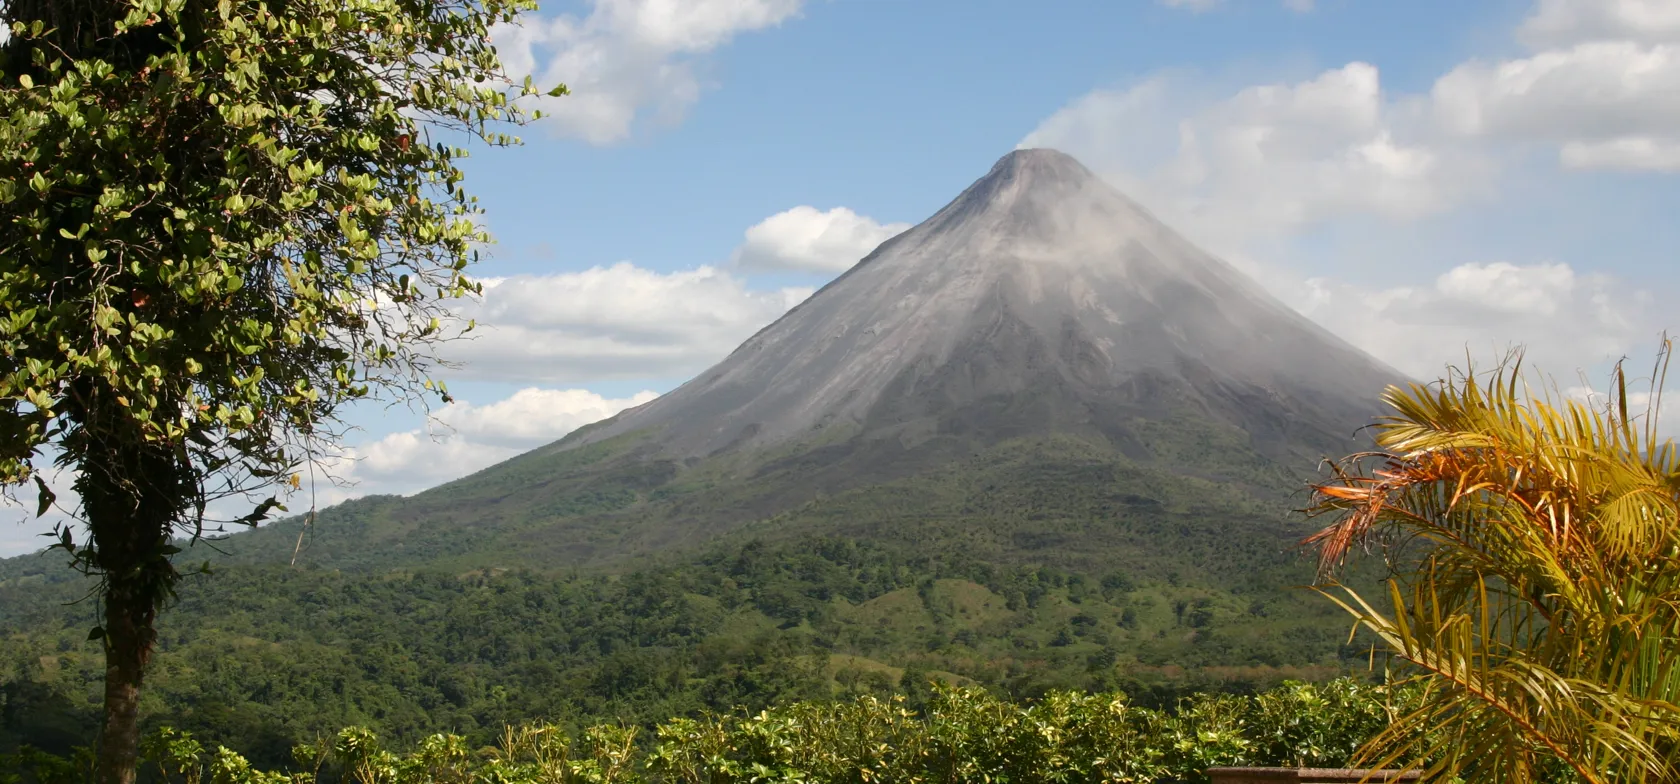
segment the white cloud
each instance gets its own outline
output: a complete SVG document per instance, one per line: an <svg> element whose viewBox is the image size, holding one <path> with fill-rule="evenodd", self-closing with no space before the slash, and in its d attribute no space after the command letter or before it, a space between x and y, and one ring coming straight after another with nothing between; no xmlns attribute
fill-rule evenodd
<svg viewBox="0 0 1680 784"><path fill-rule="evenodd" d="M323 506L353 497L376 494L407 494L451 480L517 455L519 450L448 438L433 438L419 430L391 434L372 442L347 448L341 456L329 462L326 468L344 484L316 487L316 503Z"/></svg>
<svg viewBox="0 0 1680 784"><path fill-rule="evenodd" d="M710 266L664 274L623 263L576 272L506 278L486 282L483 300L463 306L460 313L480 323L474 337L448 346L448 358L464 363L457 377L532 383L577 384L609 378L670 378L691 375L718 361L748 337L813 293L809 287L792 287L766 291L750 289L742 279Z"/></svg>
<svg viewBox="0 0 1680 784"><path fill-rule="evenodd" d="M1564 46L1587 41L1606 40L1625 40L1655 42L1680 40L1680 3L1673 0L1540 0L1535 11L1517 30L1518 39L1536 48Z"/></svg>
<svg viewBox="0 0 1680 784"><path fill-rule="evenodd" d="M1556 315L1576 288L1576 275L1567 264L1551 263L1523 267L1504 262L1484 264L1471 263L1456 267L1437 277L1435 289L1446 299L1454 303L1498 313L1513 313L1550 318Z"/></svg>
<svg viewBox="0 0 1680 784"><path fill-rule="evenodd" d="M1650 357L1641 351L1623 364L1626 377L1626 399L1631 418L1637 427L1643 428L1648 425L1650 415L1656 414L1655 433L1658 440L1671 440L1680 438L1680 423L1676 417L1676 389L1666 389L1662 394L1654 395L1655 387L1651 382L1661 374L1660 366L1642 364ZM1611 391L1610 379L1584 376L1574 385L1563 386L1565 379L1553 379L1554 383L1562 387L1562 396L1576 400L1600 411L1606 410L1615 404Z"/></svg>
<svg viewBox="0 0 1680 784"><path fill-rule="evenodd" d="M1156 74L1127 89L1096 89L1048 118L1022 144L1055 147L1073 153L1192 233L1229 251L1267 233L1287 235L1332 219L1359 214L1404 222L1447 212L1493 193L1502 170L1523 162L1523 152L1543 149L1567 169L1680 170L1680 0L1542 0L1517 34L1538 49L1528 56L1501 60L1469 60L1447 71L1425 95L1387 95L1376 67L1358 61L1299 82L1263 84L1215 96L1183 75Z"/></svg>
<svg viewBox="0 0 1680 784"><path fill-rule="evenodd" d="M699 98L704 88L699 72L703 56L727 44L736 34L775 27L798 13L804 0L595 0L588 16L529 17L522 25L499 28L492 34L510 76L517 80L531 74L540 85L566 84L571 95L537 102L556 131L600 146L627 139L647 113L666 123L676 122Z"/></svg>
<svg viewBox="0 0 1680 784"><path fill-rule="evenodd" d="M582 426L611 416L626 408L643 404L658 396L650 391L643 391L628 398L610 399L584 389L546 389L530 387L518 391L508 398L483 406L458 401L447 405L434 414L441 433L473 442L503 447L528 448L554 441Z"/></svg>
<svg viewBox="0 0 1680 784"><path fill-rule="evenodd" d="M842 206L822 212L810 206L799 206L771 216L745 231L745 241L734 253L732 260L741 267L751 269L821 272L841 272L849 268L886 240L911 227L908 223L882 224Z"/></svg>
<svg viewBox="0 0 1680 784"><path fill-rule="evenodd" d="M1301 82L1252 86L1216 99L1189 86L1183 76L1158 75L1127 89L1093 91L1048 118L1022 141L1023 146L1050 146L1073 154L1199 238L1233 246L1267 235L1289 234L1332 218L1361 214L1403 221L1446 211L1487 190L1493 171L1491 163L1430 142L1420 125L1415 103L1390 101L1383 92L1377 67L1357 61Z"/></svg>
<svg viewBox="0 0 1680 784"><path fill-rule="evenodd" d="M1576 141L1565 143L1560 151L1560 162L1566 167L1574 169L1593 169L1646 170L1670 172L1680 171L1680 139L1663 139L1641 136L1629 136L1606 141L1586 142Z"/></svg>
<svg viewBox="0 0 1680 784"><path fill-rule="evenodd" d="M1437 81L1430 95L1434 117L1443 131L1490 141L1516 141L1555 147L1560 164L1570 169L1642 169L1662 171L1680 170L1680 0L1540 0L1533 14L1518 28L1517 37L1535 50L1530 56L1490 62L1475 60L1459 65Z"/></svg>
<svg viewBox="0 0 1680 784"><path fill-rule="evenodd" d="M28 518L18 517L15 523L8 521L9 515L0 519L0 538L0 557L9 557L36 552L47 546L50 542L42 535L44 528Z"/></svg>
<svg viewBox="0 0 1680 784"><path fill-rule="evenodd" d="M1548 50L1527 58L1490 63L1474 62L1463 64L1438 80L1431 95L1437 120L1449 131L1464 135L1559 142L1608 140L1641 135L1675 136L1680 122L1680 45L1646 45L1630 41L1603 41L1578 44L1566 49Z"/></svg>
<svg viewBox="0 0 1680 784"><path fill-rule="evenodd" d="M578 428L655 399L656 393L647 390L624 398L609 398L587 390L527 387L502 400L483 405L458 400L435 411L424 427L402 431L344 448L319 462L319 472L302 471L303 488L283 500L294 514L311 506L323 507L354 497L375 494L408 494L456 479L559 439ZM55 511L36 519L34 485L27 485L0 504L0 558L37 551L51 543L40 535L67 517ZM69 472L49 471L44 475L61 503L74 507L76 499ZM221 502L211 515L229 519L248 512L257 499ZM77 538L85 535L77 525Z"/></svg>
<svg viewBox="0 0 1680 784"><path fill-rule="evenodd" d="M519 390L506 399L482 406L458 401L436 411L426 428L398 432L349 448L326 465L326 469L345 480L345 486L318 486L316 503L324 505L356 495L395 493L407 494L464 476L529 450L557 440L576 429L657 397L652 391L644 391L627 398L610 398L582 389L548 389L532 387Z"/></svg>
<svg viewBox="0 0 1680 784"><path fill-rule="evenodd" d="M1481 363L1496 359L1510 349L1523 345L1540 368L1566 378L1579 369L1646 348L1642 341L1654 340L1657 332L1649 329L1650 297L1609 276L1578 273L1562 262L1524 265L1497 262L1460 265L1438 276L1430 285L1371 288L1323 278L1310 279L1295 304L1306 314L1344 338L1418 378L1435 378L1448 363L1462 364L1467 352Z"/></svg>
<svg viewBox="0 0 1680 784"><path fill-rule="evenodd" d="M71 523L78 544L85 535L80 527L75 526L68 514L78 511L76 494L72 486L76 476L74 472L53 466L49 460L43 459L38 473L56 498L54 506L48 509L45 515L37 516L39 498L34 482L8 489L0 496L0 558L41 550L53 542L43 534L50 533L54 526L63 523Z"/></svg>

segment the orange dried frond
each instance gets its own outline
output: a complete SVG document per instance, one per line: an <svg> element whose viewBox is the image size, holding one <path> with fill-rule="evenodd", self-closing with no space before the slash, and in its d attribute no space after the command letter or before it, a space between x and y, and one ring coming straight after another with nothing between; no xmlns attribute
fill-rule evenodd
<svg viewBox="0 0 1680 784"><path fill-rule="evenodd" d="M1315 486L1314 491L1325 497L1347 500L1364 500L1380 490L1380 487L1374 484L1363 486L1335 485Z"/></svg>

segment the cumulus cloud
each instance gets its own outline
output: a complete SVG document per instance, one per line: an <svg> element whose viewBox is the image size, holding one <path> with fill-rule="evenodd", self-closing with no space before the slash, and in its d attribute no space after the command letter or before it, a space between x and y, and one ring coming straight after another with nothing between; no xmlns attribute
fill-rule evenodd
<svg viewBox="0 0 1680 784"><path fill-rule="evenodd" d="M1601 141L1657 135L1672 136L1680 120L1680 45L1646 45L1631 41L1597 41L1542 52L1526 58L1489 63L1473 62L1461 65L1438 80L1431 95L1437 117L1446 130L1465 135L1561 142L1576 141Z"/></svg>
<svg viewBox="0 0 1680 784"><path fill-rule="evenodd" d="M1560 150L1560 162L1566 167L1574 169L1645 170L1668 172L1680 171L1680 139L1663 139L1644 136L1631 136L1602 141L1573 141L1565 143Z"/></svg>
<svg viewBox="0 0 1680 784"><path fill-rule="evenodd" d="M658 395L650 391L644 391L627 398L612 399L583 389L548 389L529 387L518 391L506 399L482 406L460 401L449 404L436 413L437 431L446 436L498 447L529 448L554 441L584 425L610 417L627 408L647 403Z"/></svg>
<svg viewBox="0 0 1680 784"><path fill-rule="evenodd" d="M0 557L10 557L35 552L48 545L48 541L40 535L44 532L40 526L20 516L16 524L0 523Z"/></svg>
<svg viewBox="0 0 1680 784"><path fill-rule="evenodd" d="M1673 0L1540 0L1534 12L1517 30L1518 39L1535 48L1566 46L1587 41L1620 40L1642 41L1651 43L1680 40L1680 3Z"/></svg>
<svg viewBox="0 0 1680 784"><path fill-rule="evenodd" d="M449 345L447 358L463 363L456 375L463 378L534 383L578 384L612 378L665 378L689 376L715 363L747 338L811 294L810 287L789 287L766 291L750 289L744 280L714 266L661 274L626 262L574 272L520 276L487 281L482 300L460 307L461 314L480 323L472 338Z"/></svg>
<svg viewBox="0 0 1680 784"><path fill-rule="evenodd" d="M1522 345L1541 368L1562 375L1645 348L1641 341L1654 340L1657 332L1649 329L1650 297L1607 275L1579 273L1567 264L1552 262L1527 265L1496 262L1464 264L1450 269L1425 285L1372 288L1321 277L1308 280L1296 304L1304 313L1356 345L1418 378L1435 378L1448 363L1461 364L1467 353L1483 362L1511 349Z"/></svg>
<svg viewBox="0 0 1680 784"><path fill-rule="evenodd" d="M848 269L887 239L910 228L908 223L879 223L869 217L860 215L845 207L838 207L825 211L801 205L769 217L746 230L744 242L734 253L731 261L743 268L761 270L785 270L832 273Z"/></svg>
<svg viewBox="0 0 1680 784"><path fill-rule="evenodd" d="M1680 3L1675 0L1542 0L1516 33L1535 50L1524 57L1463 62L1440 76L1426 94L1386 94L1377 67L1357 61L1298 82L1256 85L1218 96L1182 74L1156 74L1126 88L1094 90L1047 118L1022 144L1055 147L1077 155L1178 222L1203 235L1233 235L1237 247L1254 232L1289 233L1352 213L1404 221L1446 212L1493 191L1502 170L1520 162L1524 151L1544 151L1566 169L1680 170Z"/></svg>
<svg viewBox="0 0 1680 784"><path fill-rule="evenodd" d="M654 399L656 394L647 390L626 398L608 398L584 389L523 388L505 399L481 406L459 400L435 412L426 427L391 434L350 448L326 463L326 470L346 481L344 487L317 487L317 503L327 503L354 495L385 493L407 494L456 479L556 440L578 428Z"/></svg>
<svg viewBox="0 0 1680 784"><path fill-rule="evenodd" d="M38 474L56 498L55 506L48 509L45 515L37 516L39 498L34 483L6 489L0 496L0 558L41 550L53 542L43 534L49 534L56 525L73 522L69 514L76 511L77 497L72 487L76 473L51 466L50 461L43 460L43 467ZM80 528L71 524L78 541L83 535Z"/></svg>
<svg viewBox="0 0 1680 784"><path fill-rule="evenodd" d="M1662 368L1641 364L1649 355L1636 355L1623 364L1627 380L1626 398L1631 421L1641 430L1654 424L1654 435L1658 441L1680 439L1680 417L1676 417L1676 390L1666 389L1658 394L1652 381L1660 375ZM1564 385L1564 379L1553 379L1557 386L1561 386L1562 397L1572 398L1600 411L1611 410L1618 403L1608 379L1585 376L1572 385ZM1649 420L1653 415L1657 418L1654 423Z"/></svg>
<svg viewBox="0 0 1680 784"><path fill-rule="evenodd" d="M323 506L353 497L377 494L407 494L463 476L516 455L519 451L460 439L434 438L419 430L391 434L374 441L345 449L342 454L325 463L324 468L341 484L321 485L311 488L316 494L313 500Z"/></svg>
<svg viewBox="0 0 1680 784"><path fill-rule="evenodd" d="M1163 73L1126 88L1094 90L1048 118L1024 139L1021 146L1051 146L1075 155L1177 223L1186 224L1201 238L1211 235L1238 245L1256 235L1288 234L1332 218L1359 213L1404 221L1445 211L1487 190L1492 164L1428 142L1415 104L1386 98L1377 67L1357 61L1303 81L1252 86L1218 98L1187 86L1188 77Z"/></svg>
<svg viewBox="0 0 1680 784"><path fill-rule="evenodd" d="M408 494L456 479L561 438L576 429L657 398L652 390L612 399L588 390L526 387L501 400L481 405L459 400L434 411L424 426L347 446L319 462L317 472L304 471L305 485L284 501L294 513L315 505L323 507L354 497L375 494ZM0 558L37 551L50 543L40 535L69 518L55 510L43 518L35 518L35 494L32 484L0 502ZM44 476L61 503L74 506L76 499L69 472L48 470ZM210 515L226 519L248 512L257 499L222 501ZM77 525L77 537L85 536Z"/></svg>
<svg viewBox="0 0 1680 784"><path fill-rule="evenodd" d="M1437 123L1445 132L1487 141L1524 142L1552 147L1563 167L1577 169L1639 169L1670 171L1680 168L1680 3L1675 0L1543 0L1517 31L1518 38L1535 50L1529 56L1492 61L1472 60L1453 69L1437 81L1429 97Z"/></svg>
<svg viewBox="0 0 1680 784"><path fill-rule="evenodd" d="M645 116L667 123L678 121L699 98L705 86L700 74L704 56L729 43L738 34L774 27L799 13L803 0L595 0L588 16L533 16L520 25L499 28L492 34L510 76L517 80L531 74L540 85L564 83L571 95L538 101L552 129L600 146L628 139Z"/></svg>

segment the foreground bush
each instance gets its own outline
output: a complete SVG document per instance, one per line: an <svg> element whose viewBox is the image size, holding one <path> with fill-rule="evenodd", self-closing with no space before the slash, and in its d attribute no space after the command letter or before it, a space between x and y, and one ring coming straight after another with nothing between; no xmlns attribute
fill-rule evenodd
<svg viewBox="0 0 1680 784"><path fill-rule="evenodd" d="M924 713L907 710L902 699L864 697L848 702L799 702L758 713L671 719L647 734L630 727L596 726L573 737L548 723L508 729L494 747L473 750L460 735L434 735L404 755L384 749L370 732L356 727L295 750L296 764L289 771L261 772L227 748L208 749L186 734L163 729L145 743L146 773L154 780L198 784L349 784L640 784L647 781L681 784L940 782L1205 782L1205 768L1226 765L1342 766L1363 742L1388 727L1391 717L1415 708L1413 693L1346 679L1322 685L1291 683L1255 696L1199 695L1166 712L1135 707L1121 694L1054 693L1031 705L1016 705L979 689L939 686ZM2 763L17 772L4 784L66 784L83 780L81 762L24 753Z"/></svg>

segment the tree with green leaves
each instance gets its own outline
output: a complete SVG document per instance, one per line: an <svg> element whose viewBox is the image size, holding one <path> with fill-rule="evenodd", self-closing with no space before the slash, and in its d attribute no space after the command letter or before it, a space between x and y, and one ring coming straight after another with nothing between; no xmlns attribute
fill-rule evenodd
<svg viewBox="0 0 1680 784"><path fill-rule="evenodd" d="M459 143L517 144L497 129L536 118L516 105L536 88L507 83L489 34L535 6L525 0L2 0L0 15L11 33L0 49L0 484L36 486L42 514L55 505L84 527L59 526L56 547L98 581L106 659L105 715L98 760L101 782L132 781L142 677L154 639L154 618L180 578L176 542L212 531L219 510L249 498L235 521L254 525L276 510L302 470L336 442L345 405L364 398L449 399L434 379L437 345L472 327L452 321L449 301L478 291L467 270L484 235L471 218L477 203L463 190ZM71 476L76 502L57 500L42 474L53 466Z"/></svg>
<svg viewBox="0 0 1680 784"><path fill-rule="evenodd" d="M1346 679L1321 685L1293 682L1254 696L1198 694L1165 711L1138 706L1122 693L1049 692L1029 703L1012 703L983 688L932 682L924 710L911 710L902 696L784 702L761 710L738 710L662 720L650 728L619 723L587 725L576 733L548 723L507 726L480 741L454 734L435 734L399 745L365 727L349 727L291 747L290 775L273 772L224 746L200 741L188 732L160 726L141 747L155 781L227 784L465 784L470 781L503 784L902 784L945 782L1015 782L1027 784L1086 782L1209 782L1208 767L1251 764L1338 765L1362 739L1382 728L1386 715L1414 704L1414 695L1391 687ZM79 755L63 758L27 750L0 756L0 763L41 784L75 781L86 760Z"/></svg>
<svg viewBox="0 0 1680 784"><path fill-rule="evenodd" d="M1601 407L1563 395L1550 385L1526 383L1518 362L1479 379L1471 372L1453 373L1438 384L1388 392L1395 414L1377 427L1378 452L1348 459L1333 480L1318 487L1316 510L1336 515L1335 522L1311 538L1328 573L1362 543L1382 543L1400 571L1390 583L1391 610L1381 610L1349 589L1332 590L1333 597L1415 672L1426 694L1420 709L1405 713L1365 749L1365 759L1382 764L1428 760L1428 780L1634 782L1680 782L1680 453L1657 429L1667 345L1641 412L1619 365Z"/></svg>

